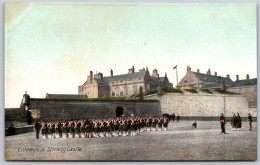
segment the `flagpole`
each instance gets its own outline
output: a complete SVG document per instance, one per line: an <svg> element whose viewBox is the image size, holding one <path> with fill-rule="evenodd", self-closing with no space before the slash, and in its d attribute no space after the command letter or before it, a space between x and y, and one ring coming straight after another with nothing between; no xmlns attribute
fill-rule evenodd
<svg viewBox="0 0 260 165"><path fill-rule="evenodd" d="M176 67L176 79L177 81L176 88L178 84L178 77L177 66Z"/></svg>

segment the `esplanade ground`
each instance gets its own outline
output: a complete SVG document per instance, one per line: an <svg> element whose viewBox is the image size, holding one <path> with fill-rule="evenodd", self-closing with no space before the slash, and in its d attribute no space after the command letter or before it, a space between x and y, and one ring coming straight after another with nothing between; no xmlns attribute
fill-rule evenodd
<svg viewBox="0 0 260 165"><path fill-rule="evenodd" d="M5 137L5 159L10 160L75 160L106 161L122 161L126 160L135 161L160 161L164 160L168 161L189 160L257 160L257 122L253 122L253 131L248 131L249 127L248 122L243 122L241 131L232 131L229 123L226 124L226 132L229 134L221 135L220 132L220 126L219 121L197 121L198 125L197 129L192 129L190 125L194 122L190 120L185 121L182 120L178 123L170 121L168 131L159 131L143 132L136 136L119 137L89 138L81 138L77 139L73 138L65 139L35 139L35 132Z"/></svg>

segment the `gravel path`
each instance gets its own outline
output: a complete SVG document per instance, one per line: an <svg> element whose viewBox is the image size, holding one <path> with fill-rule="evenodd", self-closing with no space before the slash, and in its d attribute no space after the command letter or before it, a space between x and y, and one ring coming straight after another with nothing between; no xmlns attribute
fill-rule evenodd
<svg viewBox="0 0 260 165"><path fill-rule="evenodd" d="M231 131L231 127L230 124L226 124L226 132L229 134L221 135L220 132L220 126L218 121L198 121L198 128L194 129L190 128L193 121L181 121L178 123L169 123L169 131L155 131L142 133L136 136L103 138L95 138L87 139L83 138L75 139L35 139L35 132L13 136L5 137L5 156L6 160L95 160L106 161L110 160L114 161L127 160L133 161L138 160L142 161L167 160L169 161L174 160L257 160L257 133L256 122L253 123L253 131L248 131L249 126L247 122L243 123L241 131Z"/></svg>

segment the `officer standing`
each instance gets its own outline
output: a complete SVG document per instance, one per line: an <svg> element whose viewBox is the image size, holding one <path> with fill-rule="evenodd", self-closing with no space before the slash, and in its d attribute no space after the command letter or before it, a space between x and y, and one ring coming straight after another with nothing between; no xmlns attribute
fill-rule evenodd
<svg viewBox="0 0 260 165"><path fill-rule="evenodd" d="M38 121L37 119L36 121L35 127L36 133L36 139L39 139L39 134L41 126L41 125Z"/></svg>

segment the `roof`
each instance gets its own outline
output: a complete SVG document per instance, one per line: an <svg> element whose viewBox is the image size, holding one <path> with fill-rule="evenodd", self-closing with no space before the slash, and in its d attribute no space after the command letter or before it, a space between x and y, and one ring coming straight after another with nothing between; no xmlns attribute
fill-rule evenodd
<svg viewBox="0 0 260 165"><path fill-rule="evenodd" d="M49 94L47 93L46 97L47 99L47 94L49 99L57 98L68 99L74 99L87 98L87 95L80 95L66 94Z"/></svg>
<svg viewBox="0 0 260 165"><path fill-rule="evenodd" d="M159 77L160 82L161 81L164 81L165 77Z"/></svg>
<svg viewBox="0 0 260 165"><path fill-rule="evenodd" d="M207 83L211 83L222 84L222 81L224 80L226 81L226 85L228 86L230 86L234 83L233 82L230 78L218 76L205 74L200 73L196 72L191 72L194 73L202 82Z"/></svg>
<svg viewBox="0 0 260 165"><path fill-rule="evenodd" d="M257 78L253 78L255 79L249 79L249 83L250 82L248 85L246 79L242 80L237 81L239 82L235 81L231 86L231 87L235 87L250 86L257 85Z"/></svg>
<svg viewBox="0 0 260 165"><path fill-rule="evenodd" d="M146 72L137 72L133 73L119 75L117 75L110 77L112 76L107 77L103 77L103 81L102 79L94 78L94 80L95 80L99 83L108 82L119 81L128 80L142 78L145 76Z"/></svg>
<svg viewBox="0 0 260 165"><path fill-rule="evenodd" d="M203 89L204 89L215 88L213 89L218 88L222 88L222 86L216 83L209 83L204 85L200 88Z"/></svg>

